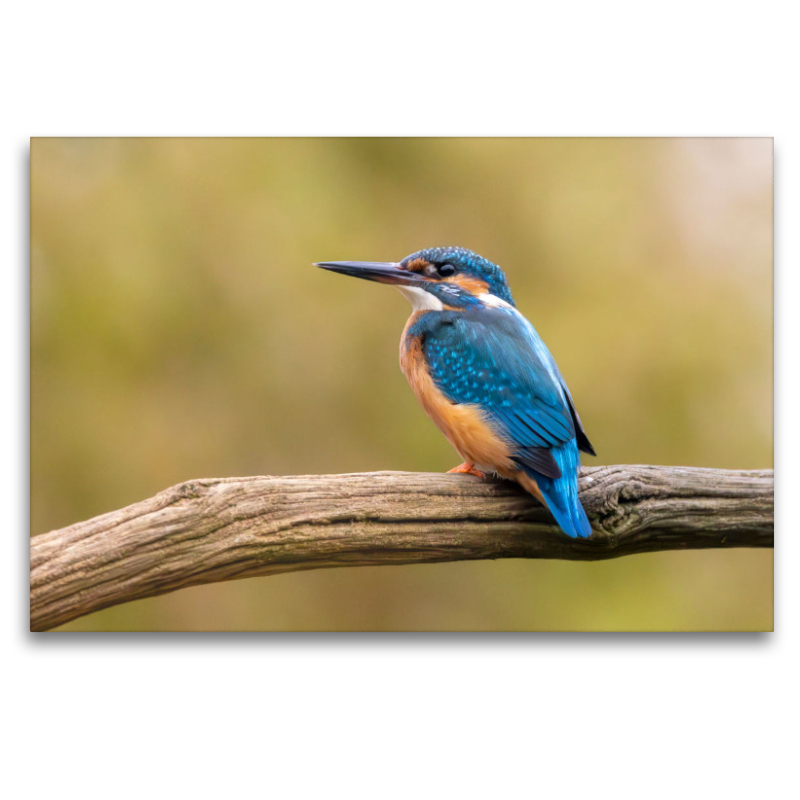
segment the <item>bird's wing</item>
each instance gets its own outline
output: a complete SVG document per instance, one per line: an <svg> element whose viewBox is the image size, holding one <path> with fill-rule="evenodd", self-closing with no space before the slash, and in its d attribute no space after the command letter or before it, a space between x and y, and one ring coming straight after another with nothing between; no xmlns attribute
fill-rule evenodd
<svg viewBox="0 0 800 800"><path fill-rule="evenodd" d="M563 386L563 381L547 349L530 324L513 309L485 309L457 312L442 318L442 323L428 333L423 344L426 358L433 380L446 397L454 403L477 405L505 438L514 445L513 458L521 467L526 466L548 477L557 478L562 473L549 449L576 438L576 428L571 408L571 401Z"/></svg>
<svg viewBox="0 0 800 800"><path fill-rule="evenodd" d="M596 453L583 427L582 423L575 407L574 402L565 382L561 379L561 385L566 397L576 433L576 441L579 450L596 457Z"/></svg>

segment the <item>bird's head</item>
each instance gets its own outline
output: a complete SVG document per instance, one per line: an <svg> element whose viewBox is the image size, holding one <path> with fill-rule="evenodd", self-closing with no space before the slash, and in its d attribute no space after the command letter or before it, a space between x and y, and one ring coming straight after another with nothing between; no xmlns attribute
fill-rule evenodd
<svg viewBox="0 0 800 800"><path fill-rule="evenodd" d="M406 257L399 262L320 262L315 265L339 273L396 286L410 301L415 309L422 310L463 309L481 306L514 305L504 273L498 266L468 249L456 247L440 247L421 250Z"/></svg>

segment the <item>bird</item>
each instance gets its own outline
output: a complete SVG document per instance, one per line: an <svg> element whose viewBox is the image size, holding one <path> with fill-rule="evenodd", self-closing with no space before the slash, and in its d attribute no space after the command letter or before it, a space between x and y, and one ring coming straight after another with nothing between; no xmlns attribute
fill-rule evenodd
<svg viewBox="0 0 800 800"><path fill-rule="evenodd" d="M516 482L549 510L562 532L572 538L588 538L593 531L578 496L579 451L597 455L586 434L571 395L552 355L531 323L518 310L501 267L464 247L433 247L414 252L398 262L340 261L316 262L314 266L345 275L394 286L411 302L412 312L403 331L400 344L400 366L421 406L465 461L451 471L484 477L488 472Z"/></svg>

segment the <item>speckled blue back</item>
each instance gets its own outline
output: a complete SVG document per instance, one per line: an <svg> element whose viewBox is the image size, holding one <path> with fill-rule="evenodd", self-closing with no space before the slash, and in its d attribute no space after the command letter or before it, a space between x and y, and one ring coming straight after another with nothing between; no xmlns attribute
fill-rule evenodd
<svg viewBox="0 0 800 800"><path fill-rule="evenodd" d="M517 443L527 447L550 447L574 437L575 433L559 382L553 375L546 360L550 353L537 357L521 321L514 312L498 310L484 310L473 312L446 312L420 320L419 329L427 327L423 348L431 375L438 386L453 403L473 403L487 409Z"/></svg>

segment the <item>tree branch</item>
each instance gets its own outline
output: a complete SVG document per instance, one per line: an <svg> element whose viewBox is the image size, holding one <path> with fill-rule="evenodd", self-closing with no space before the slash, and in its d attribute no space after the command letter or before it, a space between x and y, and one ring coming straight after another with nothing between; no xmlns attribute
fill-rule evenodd
<svg viewBox="0 0 800 800"><path fill-rule="evenodd" d="M31 630L45 630L106 607L199 584L322 567L401 564L516 557L591 560L659 550L720 547L773 547L773 472L645 466L606 466L581 470L581 499L595 531L589 540L570 539L556 528L549 514L513 483L461 475L389 472L342 475L201 479L174 486L145 501L31 539Z"/></svg>

